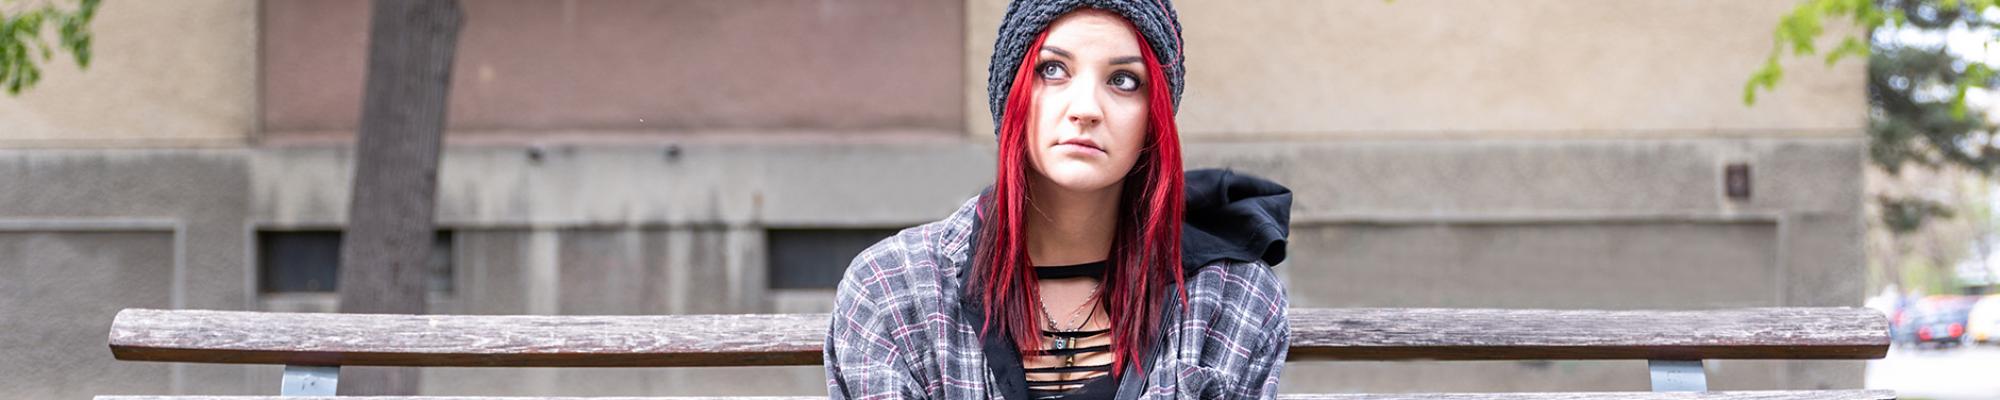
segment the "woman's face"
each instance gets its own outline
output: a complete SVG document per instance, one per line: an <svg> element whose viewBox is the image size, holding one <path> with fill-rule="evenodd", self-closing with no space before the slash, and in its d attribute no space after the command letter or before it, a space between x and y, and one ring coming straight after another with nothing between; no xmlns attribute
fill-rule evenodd
<svg viewBox="0 0 2000 400"><path fill-rule="evenodd" d="M1097 191L1118 184L1137 160L1148 130L1148 78L1141 56L1138 37L1120 16L1103 10L1083 9L1062 16L1050 25L1033 72L1035 81L1027 129L1028 156L1035 173L1029 176L1071 191Z"/></svg>

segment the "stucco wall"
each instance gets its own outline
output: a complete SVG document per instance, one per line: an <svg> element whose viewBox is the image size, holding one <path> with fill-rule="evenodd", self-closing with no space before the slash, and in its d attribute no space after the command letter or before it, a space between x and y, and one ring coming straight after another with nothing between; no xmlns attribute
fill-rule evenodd
<svg viewBox="0 0 2000 400"><path fill-rule="evenodd" d="M258 23L254 17L259 3L238 0L139 1L110 1L102 3L92 27L94 56L88 69L79 69L68 53L59 53L55 60L41 61L43 78L39 85L17 96L0 95L0 147L137 147L240 146L255 129L257 67L256 54ZM54 44L55 30L49 27L48 38Z"/></svg>
<svg viewBox="0 0 2000 400"><path fill-rule="evenodd" d="M1189 73L1179 120L1186 134L1211 137L1342 138L1824 136L1858 136L1863 114L1862 62L1851 60L1827 69L1816 57L1790 61L1785 83L1751 109L1741 104L1742 84L1772 49L1771 29L1794 2L1722 0L1660 1L1541 0L1486 2L1341 0L1275 0L1271 1L1178 1ZM970 0L967 6L965 113L968 133L985 136L992 132L984 78L1005 0Z"/></svg>

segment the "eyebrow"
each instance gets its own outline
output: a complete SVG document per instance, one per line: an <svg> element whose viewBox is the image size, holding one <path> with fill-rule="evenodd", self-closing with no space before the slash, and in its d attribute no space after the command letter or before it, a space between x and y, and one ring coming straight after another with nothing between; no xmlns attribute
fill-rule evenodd
<svg viewBox="0 0 2000 400"><path fill-rule="evenodd" d="M1118 64L1134 64L1142 62L1142 57L1138 56L1127 56L1112 59L1109 64L1117 65ZM1072 54L1065 50L1057 47L1045 45L1040 49L1054 53L1065 58L1075 58Z"/></svg>

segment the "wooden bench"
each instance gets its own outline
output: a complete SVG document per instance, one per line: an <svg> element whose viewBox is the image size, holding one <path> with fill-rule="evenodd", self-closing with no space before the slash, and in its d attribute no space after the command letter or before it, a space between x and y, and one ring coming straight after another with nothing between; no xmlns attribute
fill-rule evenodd
<svg viewBox="0 0 2000 400"><path fill-rule="evenodd" d="M341 366L476 367L686 367L818 365L828 320L826 314L626 316L505 316L340 314L128 309L114 317L108 343L116 360L285 365L280 396L97 396L99 400L279 399L283 396L332 396ZM1654 392L1484 393L1426 394L1285 394L1284 399L1849 399L1894 399L1894 392L1877 390L1764 391L1707 391L1703 359L1873 359L1885 356L1890 342L1887 320L1879 312L1861 308L1764 308L1693 311L1641 311L1357 308L1290 310L1292 333L1290 361L1360 360L1648 360ZM379 397L383 399L476 399L471 397Z"/></svg>

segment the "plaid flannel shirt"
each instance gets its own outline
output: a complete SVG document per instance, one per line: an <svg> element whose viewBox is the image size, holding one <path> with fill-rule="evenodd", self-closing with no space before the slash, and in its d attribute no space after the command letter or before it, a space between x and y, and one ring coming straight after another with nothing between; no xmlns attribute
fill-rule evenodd
<svg viewBox="0 0 2000 400"><path fill-rule="evenodd" d="M1003 399L982 350L977 314L969 314L961 304L964 271L970 268L977 196L947 218L905 230L870 247L854 259L840 285L823 356L831 399ZM1288 347L1287 302L1278 277L1261 261L1224 261L1210 263L1191 273L1185 284L1187 307L1169 306L1162 321L1164 340L1156 345L1144 375L1124 374L1119 381L1118 399L1273 399Z"/></svg>

